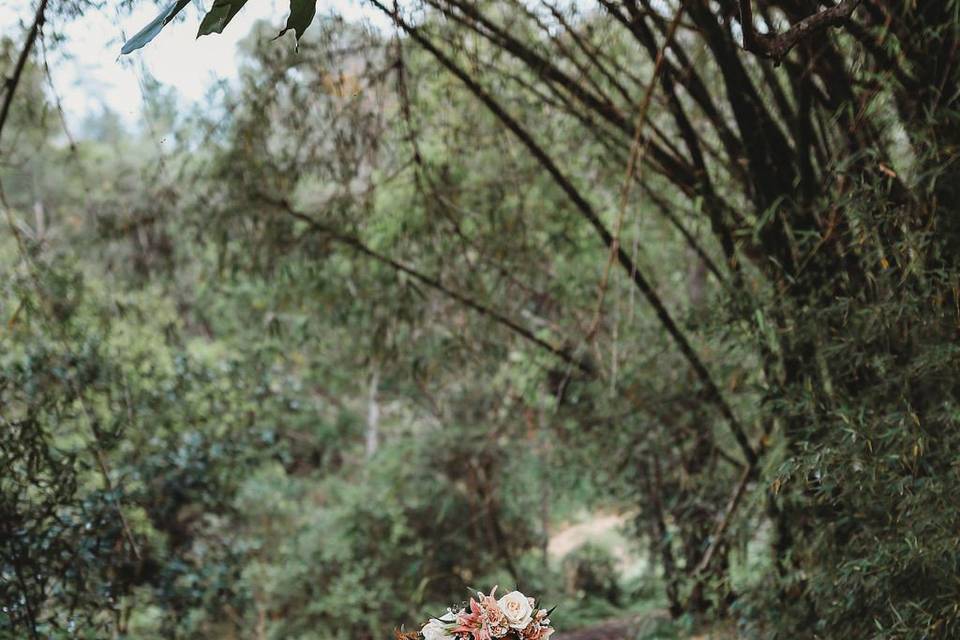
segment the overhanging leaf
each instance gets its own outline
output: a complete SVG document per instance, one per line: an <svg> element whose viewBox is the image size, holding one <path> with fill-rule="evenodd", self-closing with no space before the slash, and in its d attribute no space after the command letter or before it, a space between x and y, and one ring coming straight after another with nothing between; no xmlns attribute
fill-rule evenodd
<svg viewBox="0 0 960 640"><path fill-rule="evenodd" d="M154 39L159 32L188 4L190 0L177 0L141 30L128 40L124 44L121 50L121 55L128 54L144 46Z"/></svg>
<svg viewBox="0 0 960 640"><path fill-rule="evenodd" d="M221 33L226 26L246 3L248 0L215 0L211 9L205 16L199 28L197 36L198 37L212 33Z"/></svg>
<svg viewBox="0 0 960 640"><path fill-rule="evenodd" d="M298 43L305 31L310 25L316 13L316 0L290 0L290 13L285 28L279 33L277 37L281 37L292 28L295 32Z"/></svg>

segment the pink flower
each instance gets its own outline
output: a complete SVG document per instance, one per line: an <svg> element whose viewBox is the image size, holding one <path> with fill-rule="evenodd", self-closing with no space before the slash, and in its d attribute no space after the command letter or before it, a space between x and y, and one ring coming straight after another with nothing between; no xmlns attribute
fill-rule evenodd
<svg viewBox="0 0 960 640"><path fill-rule="evenodd" d="M503 613L498 606L495 594L497 587L494 587L489 595L478 593L479 601L470 598L470 612L462 611L457 618L457 626L453 629L454 633L468 634L472 640L492 640L503 637L509 632L509 626Z"/></svg>
<svg viewBox="0 0 960 640"><path fill-rule="evenodd" d="M469 614L465 611L460 613L457 618L457 625L453 630L455 634L464 633L468 634L475 640L492 640L489 632L483 629L482 612L480 605L471 597L469 604L470 608Z"/></svg>

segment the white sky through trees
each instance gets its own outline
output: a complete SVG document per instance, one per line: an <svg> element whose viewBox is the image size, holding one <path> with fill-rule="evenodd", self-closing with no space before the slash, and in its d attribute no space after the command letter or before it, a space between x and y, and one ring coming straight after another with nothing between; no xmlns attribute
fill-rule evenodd
<svg viewBox="0 0 960 640"><path fill-rule="evenodd" d="M82 136L81 126L87 116L108 109L118 114L129 124L137 122L143 106L141 86L144 71L165 85L174 88L185 105L200 102L218 80L236 78L236 46L259 19L275 24L278 32L284 25L288 11L288 0L250 0L222 33L196 38L197 29L204 14L201 6L208 9L212 1L194 2L183 11L183 16L169 25L146 47L127 56L119 57L121 44L156 16L162 8L150 0L140 0L129 14L117 12L113 1L100 10L90 9L85 16L67 21L52 15L46 27L48 59L53 82L73 134ZM35 3L22 0L0 0L0 37L10 37L18 48L35 11ZM387 21L358 0L320 0L317 18L335 11L349 20L367 20L386 27ZM295 46L292 32L277 42L277 46ZM64 34L65 42L53 45L51 37L55 33Z"/></svg>

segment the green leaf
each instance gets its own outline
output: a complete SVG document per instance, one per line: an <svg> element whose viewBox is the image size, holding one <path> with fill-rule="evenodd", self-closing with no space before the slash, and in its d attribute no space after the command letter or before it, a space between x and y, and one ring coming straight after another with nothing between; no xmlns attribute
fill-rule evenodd
<svg viewBox="0 0 960 640"><path fill-rule="evenodd" d="M290 13L285 28L278 34L278 38L282 36L292 28L295 32L298 43L305 31L310 25L316 13L316 0L290 0Z"/></svg>
<svg viewBox="0 0 960 640"><path fill-rule="evenodd" d="M141 48L153 40L160 31L188 4L190 0L177 0L162 12L152 21L141 30L128 40L124 44L121 50L121 56Z"/></svg>
<svg viewBox="0 0 960 640"><path fill-rule="evenodd" d="M215 0L212 7L203 20L199 28L197 36L198 37L212 33L221 33L226 26L246 3L248 0Z"/></svg>

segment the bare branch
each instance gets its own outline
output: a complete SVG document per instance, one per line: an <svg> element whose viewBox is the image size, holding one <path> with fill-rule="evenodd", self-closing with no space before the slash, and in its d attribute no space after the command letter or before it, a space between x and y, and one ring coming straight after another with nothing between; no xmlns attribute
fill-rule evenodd
<svg viewBox="0 0 960 640"><path fill-rule="evenodd" d="M35 17L17 61L12 75L5 79L5 92L3 105L0 109L0 136L6 122L13 99L23 71L38 34L43 24L48 0L41 0L36 12Z"/></svg>
<svg viewBox="0 0 960 640"><path fill-rule="evenodd" d="M785 32L774 35L757 33L754 26L751 0L740 0L740 20L743 32L743 48L762 57L773 59L777 65L796 44L827 28L839 26L849 19L863 0L842 0L839 4L809 16L798 22Z"/></svg>
<svg viewBox="0 0 960 640"><path fill-rule="evenodd" d="M711 534L711 542L698 563L690 575L699 576L707 570L718 548L724 540L724 536L747 488L748 483L754 478L756 469L755 465L749 465L743 472L732 494L729 499L723 514Z"/></svg>

